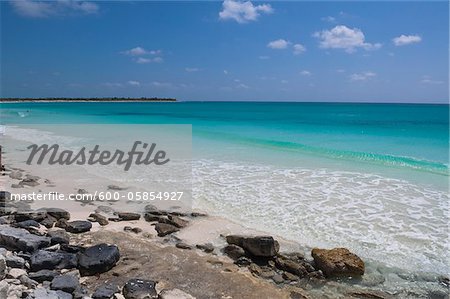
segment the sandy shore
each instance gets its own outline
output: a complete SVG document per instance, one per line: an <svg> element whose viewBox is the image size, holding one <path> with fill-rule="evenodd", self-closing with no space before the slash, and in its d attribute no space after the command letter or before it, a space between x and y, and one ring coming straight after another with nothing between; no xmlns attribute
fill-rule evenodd
<svg viewBox="0 0 450 299"><path fill-rule="evenodd" d="M138 220L117 222L111 221L105 227L93 222L91 232L80 234L71 234L72 243L83 246L89 246L103 242L118 245L122 256L116 267L95 277L81 278L82 284L91 291L108 282L113 282L122 285L131 278L146 278L158 281L158 288L176 288L181 289L198 298L391 298L391 294L381 291L385 280L379 269L366 271L362 279L355 280L339 279L287 281L276 281L255 275L248 267L238 267L233 260L222 252L227 243L224 237L228 235L267 235L265 232L254 230L220 217L212 216L189 217L187 226L172 234L160 238L155 228L155 223L146 221L142 217ZM71 177L86 177L85 181L74 183L56 172L26 165L14 154L14 150L23 148L20 142L9 140L6 153L2 156L7 171L0 178L2 190L13 193L45 193L56 192L64 194L90 192L94 190L107 191L112 182L104 178L90 177L79 168L67 170ZM100 207L118 212L134 212L143 213L145 206L152 202L134 203L94 201L83 202L75 201L54 202L36 201L31 204L34 209L45 207L58 207L70 212L71 220L85 220ZM272 236L280 243L280 253L298 252L311 262L310 249L294 242L283 239L282 236ZM20 180L10 174L14 172L21 173L22 178L28 175L37 177L38 185L15 188ZM207 253L195 246L211 244L214 250ZM399 289L400 298L409 298L408 290L404 287ZM176 247L176 243L183 243L191 249L185 249ZM129 188L118 192L129 192L135 189ZM166 209L179 211L169 205ZM131 228L138 228L136 233L130 231ZM200 213L205 211L194 211Z"/></svg>

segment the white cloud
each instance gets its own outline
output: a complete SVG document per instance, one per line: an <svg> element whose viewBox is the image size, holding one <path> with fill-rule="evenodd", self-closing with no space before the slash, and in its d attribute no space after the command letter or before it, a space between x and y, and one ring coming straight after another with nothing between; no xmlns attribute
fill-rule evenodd
<svg viewBox="0 0 450 299"><path fill-rule="evenodd" d="M272 49L286 49L290 43L287 41L283 39L277 39L279 40L275 40L268 43L267 46L268 47Z"/></svg>
<svg viewBox="0 0 450 299"><path fill-rule="evenodd" d="M365 81L376 76L376 73L368 71L367 72L359 73L355 73L350 75L350 80L353 81Z"/></svg>
<svg viewBox="0 0 450 299"><path fill-rule="evenodd" d="M161 57L149 58L139 57L134 61L139 64L155 63L159 63L163 62L163 59Z"/></svg>
<svg viewBox="0 0 450 299"><path fill-rule="evenodd" d="M301 54L306 51L306 47L301 44L294 44L293 49L294 47L294 54L297 55Z"/></svg>
<svg viewBox="0 0 450 299"><path fill-rule="evenodd" d="M163 52L160 50L146 50L145 48L138 46L137 47L121 52L123 54L131 56L137 56L154 55L159 55Z"/></svg>
<svg viewBox="0 0 450 299"><path fill-rule="evenodd" d="M299 73L303 76L310 76L311 74L311 72L307 70L303 70Z"/></svg>
<svg viewBox="0 0 450 299"><path fill-rule="evenodd" d="M429 76L423 76L422 80L420 82L423 84L431 84L435 85L442 84L445 82L438 80L434 80Z"/></svg>
<svg viewBox="0 0 450 299"><path fill-rule="evenodd" d="M139 81L135 81L131 80L127 82L129 85L134 86L140 86L140 82Z"/></svg>
<svg viewBox="0 0 450 299"><path fill-rule="evenodd" d="M256 21L261 14L269 14L273 12L273 10L270 4L253 5L251 1L244 2L232 0L224 0L223 5L222 11L219 12L219 18L222 20L234 20L239 23L246 23L250 21Z"/></svg>
<svg viewBox="0 0 450 299"><path fill-rule="evenodd" d="M396 46L400 46L412 44L421 42L422 38L418 35L401 35L399 36L392 39L392 40L395 45Z"/></svg>
<svg viewBox="0 0 450 299"><path fill-rule="evenodd" d="M13 6L14 10L19 14L25 17L42 18L50 17L55 16L61 16L81 14L93 14L98 12L99 7L96 3L84 1L67 0L51 1L43 1L21 0L11 0L9 3Z"/></svg>
<svg viewBox="0 0 450 299"><path fill-rule="evenodd" d="M226 75L228 75L228 71L227 70L223 70L223 73Z"/></svg>
<svg viewBox="0 0 450 299"><path fill-rule="evenodd" d="M356 28L351 29L343 25L338 25L340 26L336 26L330 30L325 30L317 32L312 35L320 40L319 47L326 49L342 49L349 53L355 52L357 48L361 48L367 50L375 50L380 48L382 44L378 43L373 44L365 42L365 35L360 29Z"/></svg>
<svg viewBox="0 0 450 299"><path fill-rule="evenodd" d="M198 68L192 67L186 67L185 70L187 72L197 72L200 70Z"/></svg>

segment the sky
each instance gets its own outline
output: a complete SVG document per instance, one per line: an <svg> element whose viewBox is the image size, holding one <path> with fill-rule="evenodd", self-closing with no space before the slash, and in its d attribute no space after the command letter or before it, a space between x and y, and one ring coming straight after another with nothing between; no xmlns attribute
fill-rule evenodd
<svg viewBox="0 0 450 299"><path fill-rule="evenodd" d="M192 2L160 1L50 1L15 0L0 2L1 16L0 97L172 97L182 101L294 101L447 103L449 96L449 3L445 1L437 2L363 2L237 1L233 0Z"/></svg>

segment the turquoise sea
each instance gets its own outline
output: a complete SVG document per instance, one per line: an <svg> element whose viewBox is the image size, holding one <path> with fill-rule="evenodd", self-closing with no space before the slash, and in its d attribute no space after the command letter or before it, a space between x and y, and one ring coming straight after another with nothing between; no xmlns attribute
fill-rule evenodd
<svg viewBox="0 0 450 299"><path fill-rule="evenodd" d="M2 125L24 127L28 124L106 123L123 124L151 123L176 124L192 124L193 142L193 188L195 206L254 228L276 234L308 246L348 247L367 259L408 270L448 273L450 269L448 252L449 182L449 105L442 105L245 102L179 102L175 103L7 103L0 106L0 121Z"/></svg>

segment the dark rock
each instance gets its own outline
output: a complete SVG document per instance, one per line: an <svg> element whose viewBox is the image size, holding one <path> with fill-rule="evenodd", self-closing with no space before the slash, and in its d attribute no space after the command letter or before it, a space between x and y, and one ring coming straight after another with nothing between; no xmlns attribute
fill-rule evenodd
<svg viewBox="0 0 450 299"><path fill-rule="evenodd" d="M227 245L223 250L224 253L234 260L236 260L241 257L244 256L245 256L245 252L243 248L236 245Z"/></svg>
<svg viewBox="0 0 450 299"><path fill-rule="evenodd" d="M158 223L155 225L155 229L157 232L159 237L162 237L175 232L179 231L180 230L176 227L172 225L163 223Z"/></svg>
<svg viewBox="0 0 450 299"><path fill-rule="evenodd" d="M31 271L37 271L45 269L53 270L54 269L69 269L77 267L77 257L75 254L63 252L54 252L43 250L39 250L32 255L30 261Z"/></svg>
<svg viewBox="0 0 450 299"><path fill-rule="evenodd" d="M25 266L25 260L21 257L13 255L11 255L5 257L6 261L6 265L11 268L18 268L23 269Z"/></svg>
<svg viewBox="0 0 450 299"><path fill-rule="evenodd" d="M145 213L144 215L144 219L148 222L153 222L158 221L158 223L160 219L163 218L165 218L160 215L156 215L151 213Z"/></svg>
<svg viewBox="0 0 450 299"><path fill-rule="evenodd" d="M38 249L48 246L50 243L50 239L46 237L38 236L30 233L26 230L18 228L14 228L6 225L0 225L0 245L10 250L17 251L32 252Z"/></svg>
<svg viewBox="0 0 450 299"><path fill-rule="evenodd" d="M191 215L191 217L206 217L207 215L208 214L196 212L192 212Z"/></svg>
<svg viewBox="0 0 450 299"><path fill-rule="evenodd" d="M275 259L275 263L277 268L288 272L296 275L300 277L304 277L309 273L303 264L303 262L297 262L293 260L288 259L285 257L280 256Z"/></svg>
<svg viewBox="0 0 450 299"><path fill-rule="evenodd" d="M167 215L170 213L167 211L158 209L156 206L152 205L146 205L144 209L145 211L146 212L155 215Z"/></svg>
<svg viewBox="0 0 450 299"><path fill-rule="evenodd" d="M214 251L214 247L213 244L209 243L205 243L207 244L198 244L195 246L199 249L203 250L205 252L210 253Z"/></svg>
<svg viewBox="0 0 450 299"><path fill-rule="evenodd" d="M232 245L236 245L240 247L243 247L243 240L247 237L240 235L229 235L225 237L228 244Z"/></svg>
<svg viewBox="0 0 450 299"><path fill-rule="evenodd" d="M364 274L365 268L364 262L356 255L352 253L346 248L335 248L330 250L324 249L314 248L311 253L315 263L318 269L322 270L326 277L343 276L360 276Z"/></svg>
<svg viewBox="0 0 450 299"><path fill-rule="evenodd" d="M65 229L67 226L67 220L65 219L60 219L53 225L56 227Z"/></svg>
<svg viewBox="0 0 450 299"><path fill-rule="evenodd" d="M77 220L75 221L67 222L67 226L65 228L66 231L72 233L77 233L75 234L82 233L89 231L92 227L92 223L88 221L82 220Z"/></svg>
<svg viewBox="0 0 450 299"><path fill-rule="evenodd" d="M120 191L125 190L128 188L122 187L121 187L114 185L109 185L107 186L108 190Z"/></svg>
<svg viewBox="0 0 450 299"><path fill-rule="evenodd" d="M80 287L80 284L77 277L73 275L67 274L63 275L61 275L54 278L51 283L51 289L54 290L60 290L69 293L73 293L76 289Z"/></svg>
<svg viewBox="0 0 450 299"><path fill-rule="evenodd" d="M85 248L81 246L77 245L72 245L68 244L62 243L60 245L60 250L69 253L77 253L83 251Z"/></svg>
<svg viewBox="0 0 450 299"><path fill-rule="evenodd" d="M191 248L192 250L192 246L189 245L185 243L181 242L180 242L175 245L177 248L190 250Z"/></svg>
<svg viewBox="0 0 450 299"><path fill-rule="evenodd" d="M279 245L277 241L272 238L274 237L268 236L261 236L249 237L238 235L230 235L226 237L227 243L231 245L236 245L242 247L246 251L255 256L260 257L271 257L277 254L279 249Z"/></svg>
<svg viewBox="0 0 450 299"><path fill-rule="evenodd" d="M82 276L92 275L105 272L111 269L118 261L120 257L119 249L114 245L109 245L104 243L87 248L78 254L79 269Z"/></svg>
<svg viewBox="0 0 450 299"><path fill-rule="evenodd" d="M70 213L64 209L52 207L53 208L49 208L41 209L46 211L48 215L52 216L53 217L57 220L63 219L68 220L70 220Z"/></svg>
<svg viewBox="0 0 450 299"><path fill-rule="evenodd" d="M155 288L156 282L148 280L135 279L131 279L125 284L123 288L122 293L126 299L154 299L159 298Z"/></svg>
<svg viewBox="0 0 450 299"><path fill-rule="evenodd" d="M140 214L136 213L125 212L121 212L117 214L117 215L121 221L128 221L139 220L141 216Z"/></svg>
<svg viewBox="0 0 450 299"><path fill-rule="evenodd" d="M59 275L58 272L50 270L40 270L36 272L31 272L28 274L29 278L41 283L45 281L52 281L55 277Z"/></svg>
<svg viewBox="0 0 450 299"><path fill-rule="evenodd" d="M142 229L138 227L135 227L131 229L132 232L137 234L142 232Z"/></svg>
<svg viewBox="0 0 450 299"><path fill-rule="evenodd" d="M34 220L38 222L42 221L47 215L46 211L38 210L36 211L22 211L15 213L14 217L16 222L20 222L28 220Z"/></svg>
<svg viewBox="0 0 450 299"><path fill-rule="evenodd" d="M88 291L85 287L81 286L80 286L72 293L73 297L73 299L82 299L91 298L88 295L89 292Z"/></svg>
<svg viewBox="0 0 450 299"><path fill-rule="evenodd" d="M92 294L92 299L112 299L114 294L119 292L119 289L117 285L113 284L105 284L96 289L93 295Z"/></svg>
<svg viewBox="0 0 450 299"><path fill-rule="evenodd" d="M70 237L64 230L60 229L58 230L52 230L47 232L47 234L51 239L51 245L60 244L69 244L70 238Z"/></svg>
<svg viewBox="0 0 450 299"><path fill-rule="evenodd" d="M102 226L108 225L109 223L109 222L106 217L98 213L92 213L88 216L90 217L96 222L100 224Z"/></svg>
<svg viewBox="0 0 450 299"><path fill-rule="evenodd" d="M45 226L45 227L49 229L53 227L57 220L57 219L52 216L48 215L40 222L40 224Z"/></svg>
<svg viewBox="0 0 450 299"><path fill-rule="evenodd" d="M24 221L18 222L13 224L12 226L15 227L20 228L27 229L31 226L39 228L40 226L40 225L37 221L33 220L26 220Z"/></svg>
<svg viewBox="0 0 450 299"><path fill-rule="evenodd" d="M132 228L131 226L124 226L123 230L129 232L131 232Z"/></svg>
<svg viewBox="0 0 450 299"><path fill-rule="evenodd" d="M247 257L242 257L238 258L235 262L235 264L239 266L240 267L248 266L252 263L251 259L250 259Z"/></svg>

